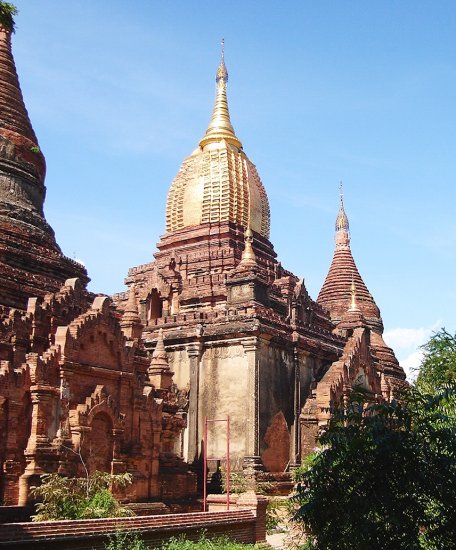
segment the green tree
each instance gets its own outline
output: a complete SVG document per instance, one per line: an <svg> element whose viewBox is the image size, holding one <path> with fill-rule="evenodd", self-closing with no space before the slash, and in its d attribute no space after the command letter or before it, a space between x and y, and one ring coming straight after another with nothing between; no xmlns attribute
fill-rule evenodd
<svg viewBox="0 0 456 550"><path fill-rule="evenodd" d="M17 8L12 4L8 2L0 1L0 26L14 33L15 26L14 17L18 12Z"/></svg>
<svg viewBox="0 0 456 550"><path fill-rule="evenodd" d="M308 536L307 548L330 550L449 549L456 548L456 421L453 413L456 403L456 385L442 389L432 396L412 387L400 402L369 406L364 410L355 401L347 412L336 415L320 439L322 449L310 457L307 463L298 470L296 494L293 498L295 506L295 520L300 522Z"/></svg>
<svg viewBox="0 0 456 550"><path fill-rule="evenodd" d="M431 338L422 348L424 351L424 356L419 371L417 382L417 386L423 389L431 392L435 389L450 384L456 384L456 334L452 335L443 328L431 337Z"/></svg>
<svg viewBox="0 0 456 550"><path fill-rule="evenodd" d="M66 519L82 519L125 516L132 515L130 510L120 505L111 492L111 486L122 488L131 483L132 478L130 473L113 475L103 472L97 471L86 478L69 478L54 473L41 476L41 485L31 490L33 496L41 500L36 506L37 515L33 516L33 521L40 521Z"/></svg>

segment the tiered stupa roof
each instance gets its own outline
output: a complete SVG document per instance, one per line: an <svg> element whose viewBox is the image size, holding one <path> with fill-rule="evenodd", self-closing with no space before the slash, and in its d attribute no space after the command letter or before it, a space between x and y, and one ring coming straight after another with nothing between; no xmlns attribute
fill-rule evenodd
<svg viewBox="0 0 456 550"><path fill-rule="evenodd" d="M379 309L364 282L358 270L351 251L350 244L349 222L344 208L343 197L341 193L340 206L335 225L336 235L335 239L336 243L333 259L330 268L318 297L317 302L329 311L332 320L335 325L340 321L351 304L352 294L352 285L355 284L357 306L364 316L368 325L373 329L381 333L384 329Z"/></svg>
<svg viewBox="0 0 456 550"><path fill-rule="evenodd" d="M371 343L372 349L386 375L405 380L405 374L398 362L392 349L387 346L383 339L383 323L380 311L357 269L350 247L349 221L344 208L343 196L341 191L340 206L335 225L336 235L335 239L336 243L333 259L330 268L316 302L329 311L331 319L334 325L340 327L359 324L366 324L371 330Z"/></svg>
<svg viewBox="0 0 456 550"><path fill-rule="evenodd" d="M45 160L41 151L24 103L11 47L12 26L0 26L0 289L0 305L24 309L29 296L41 296L48 292L56 292L68 278L78 277L84 282L89 281L84 267L64 256L56 242L53 230L45 220L43 209L45 194Z"/></svg>

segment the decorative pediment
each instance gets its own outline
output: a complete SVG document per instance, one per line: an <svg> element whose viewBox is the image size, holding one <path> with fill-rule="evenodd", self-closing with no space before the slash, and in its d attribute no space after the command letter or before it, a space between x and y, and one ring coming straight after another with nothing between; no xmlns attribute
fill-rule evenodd
<svg viewBox="0 0 456 550"><path fill-rule="evenodd" d="M132 368L134 355L134 346L126 346L126 339L122 332L118 319L112 313L110 307L110 299L104 295L95 298L92 307L86 312L79 316L67 326L58 328L56 335L56 345L60 346L64 360L79 364L107 368L115 370Z"/></svg>
<svg viewBox="0 0 456 550"><path fill-rule="evenodd" d="M95 416L101 413L107 414L112 422L113 428L122 430L124 421L124 414L119 412L117 401L110 395L107 389L104 385L97 385L95 389L90 396L86 398L84 403L78 405L75 410L70 411L70 427L75 428L81 426L90 426Z"/></svg>
<svg viewBox="0 0 456 550"><path fill-rule="evenodd" d="M320 423L325 422L329 419L334 409L344 407L344 402L348 397L352 388L360 386L372 393L373 400L381 396L380 376L369 353L369 329L357 328L348 340L341 358L331 365L317 386L316 391L316 414Z"/></svg>

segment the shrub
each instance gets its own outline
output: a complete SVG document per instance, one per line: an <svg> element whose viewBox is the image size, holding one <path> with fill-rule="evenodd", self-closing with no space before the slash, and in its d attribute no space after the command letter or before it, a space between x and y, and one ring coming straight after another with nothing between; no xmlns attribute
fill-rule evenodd
<svg viewBox="0 0 456 550"><path fill-rule="evenodd" d="M282 499L273 498L269 498L269 500L266 511L266 529L268 534L278 529L279 525L282 523L284 517L287 513L289 507L288 500Z"/></svg>
<svg viewBox="0 0 456 550"><path fill-rule="evenodd" d="M412 388L403 397L402 402L368 406L364 411L353 406L334 416L325 432L320 438L321 448L297 472L296 504L295 519L300 522L310 541L309 548L329 550L400 549L415 550L422 549L431 550L455 548L456 532L456 507L454 501L456 490L456 384L430 395Z"/></svg>
<svg viewBox="0 0 456 550"><path fill-rule="evenodd" d="M147 550L146 542L140 538L136 532L132 531L119 531L113 535L109 536L109 542L105 546L105 550Z"/></svg>
<svg viewBox="0 0 456 550"><path fill-rule="evenodd" d="M172 538L169 542L162 546L162 550L253 550L256 546L241 543L230 540L228 537L224 536L213 539L208 539L206 533L203 533L200 537L198 541L190 541L185 539L185 537L176 538Z"/></svg>
<svg viewBox="0 0 456 550"><path fill-rule="evenodd" d="M41 475L41 485L31 489L32 496L43 500L36 505L37 514L32 517L33 521L39 521L69 519L84 519L110 517L121 517L133 514L130 510L120 505L111 492L111 487L116 486L121 488L131 483L132 478L130 473L114 475L97 471L85 478L68 478L55 473Z"/></svg>

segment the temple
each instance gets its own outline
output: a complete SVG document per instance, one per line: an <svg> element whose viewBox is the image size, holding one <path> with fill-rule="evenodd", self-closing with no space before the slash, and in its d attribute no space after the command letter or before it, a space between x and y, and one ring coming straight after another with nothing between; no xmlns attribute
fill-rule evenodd
<svg viewBox="0 0 456 550"><path fill-rule="evenodd" d="M396 386L405 376L392 351L382 340L383 325L380 312L359 273L350 250L349 226L342 199L336 223L336 247L333 261L317 302L309 296L303 280L285 269L278 260L269 236L270 213L267 195L254 165L244 151L230 119L227 96L228 73L223 54L216 75L216 98L209 126L194 152L185 159L169 190L166 208L166 232L158 243L154 261L131 269L125 282L134 290L144 329L142 335L146 349L152 350L159 333L163 331L168 356L178 387L189 390L189 405L184 440L184 457L190 464L200 459L204 420L231 417L231 460L240 468L253 468L258 471L281 472L298 463L314 444L319 427L326 422L331 411L346 400L354 384L363 384L376 400L389 399ZM222 456L226 445L226 435L221 428L208 435L213 456ZM121 310L127 294L117 294L113 300Z"/></svg>
<svg viewBox="0 0 456 550"><path fill-rule="evenodd" d="M382 340L383 325L379 310L360 275L350 249L349 226L342 199L337 219L335 256L317 301L309 296L303 279L283 268L269 239L270 215L268 197L254 164L247 156L231 122L227 96L228 73L223 55L216 73L216 98L209 126L193 152L183 162L169 190L166 208L166 229L152 261L130 269L126 280L128 290L111 297L89 293L86 269L63 255L43 214L45 162L25 109L11 51L11 29L0 27L0 283L0 497L5 504L29 503L30 489L46 471L80 476L83 469L133 473L134 482L124 497L133 500L170 500L195 496L205 420L230 418L230 457L232 469L274 475L291 470L313 448L318 432L336 408L347 405L353 386L363 386L375 402L391 399L405 376L392 351ZM226 427L214 424L207 437L210 456L225 457L227 439Z"/></svg>

